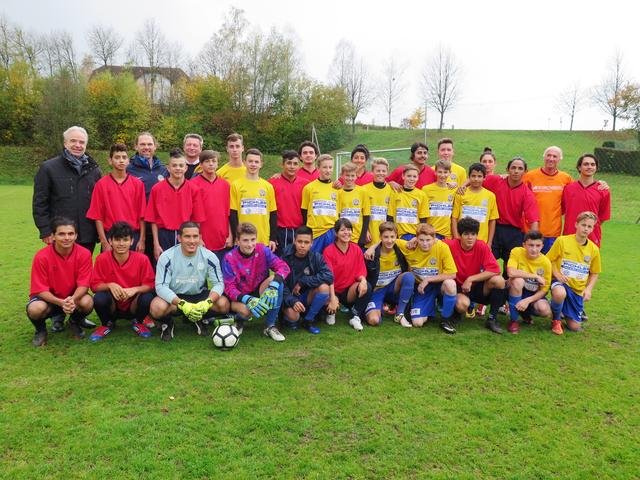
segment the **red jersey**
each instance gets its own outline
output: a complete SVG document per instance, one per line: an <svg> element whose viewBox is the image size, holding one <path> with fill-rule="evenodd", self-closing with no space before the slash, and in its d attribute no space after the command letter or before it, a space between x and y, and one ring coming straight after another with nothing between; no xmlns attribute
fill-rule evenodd
<svg viewBox="0 0 640 480"><path fill-rule="evenodd" d="M425 186L436 182L437 180L435 173L429 166L425 165L421 172L419 172L419 176L415 188L421 189ZM401 165L394 170L386 179L387 182L393 181L399 184L399 185L403 185L403 180L402 175L403 175L405 166Z"/></svg>
<svg viewBox="0 0 640 480"><path fill-rule="evenodd" d="M597 181L588 186L584 186L580 181L575 181L565 187L562 196L562 210L565 215L563 233L563 235L568 235L576 232L575 224L579 214L586 211L591 211L597 215L598 221L589 237L598 247L600 247L602 235L601 224L610 219L610 209L611 203L610 190L599 190L600 183Z"/></svg>
<svg viewBox="0 0 640 480"><path fill-rule="evenodd" d="M64 299L72 295L78 287L89 287L91 278L92 262L91 252L75 243L70 254L66 258L59 254L52 243L39 251L35 255L32 264L30 292L30 298L42 292L48 291L58 298Z"/></svg>
<svg viewBox="0 0 640 480"><path fill-rule="evenodd" d="M204 212L206 212L206 219L200 223L200 231L205 247L210 250L215 251L223 249L229 234L230 192L230 185L226 180L218 176L211 182L201 175L197 175L190 180L191 184L199 189Z"/></svg>
<svg viewBox="0 0 640 480"><path fill-rule="evenodd" d="M511 187L507 179L497 175L488 175L484 181L483 186L495 194L499 215L496 223L517 227L524 232L525 226L524 220L529 224L540 221L540 216L537 203L532 191L523 183L515 187Z"/></svg>
<svg viewBox="0 0 640 480"><path fill-rule="evenodd" d="M96 184L92 193L90 207L86 215L89 219L101 221L106 233L110 230L113 224L119 221L125 221L137 232L140 227L139 221L144 218L146 203L144 184L137 178L127 174L123 182L119 183L112 175L108 174L100 179Z"/></svg>
<svg viewBox="0 0 640 480"><path fill-rule="evenodd" d="M366 277L366 268L362 251L357 244L350 242L346 252L344 253L337 247L336 243L331 244L323 251L323 255L327 264L334 275L334 290L336 294L340 294L356 282L358 277Z"/></svg>
<svg viewBox="0 0 640 480"><path fill-rule="evenodd" d="M289 181L283 175L278 178L273 178L269 180L274 189L277 207L278 208L277 217L277 226L283 228L297 228L303 224L303 220L301 211L302 195L302 190L308 181L296 176L293 181Z"/></svg>
<svg viewBox="0 0 640 480"><path fill-rule="evenodd" d="M309 172L305 169L301 167L297 172L297 177L305 182L305 184L310 182L319 178L320 173L318 168L314 168L313 172Z"/></svg>
<svg viewBox="0 0 640 480"><path fill-rule="evenodd" d="M457 285L462 285L467 278L473 275L486 271L494 272L500 274L500 268L488 245L483 240L477 240L472 249L468 251L463 250L460 239L443 240L450 248L455 263L457 268L456 279Z"/></svg>
<svg viewBox="0 0 640 480"><path fill-rule="evenodd" d="M158 228L163 228L169 230L178 230L181 224L187 221L201 222L207 219L203 211L200 195L200 190L189 181L185 180L180 187L176 188L167 180L158 183L152 187L145 215L145 221L157 224Z"/></svg>
<svg viewBox="0 0 640 480"><path fill-rule="evenodd" d="M99 284L115 283L123 288L127 288L143 286L155 287L155 275L147 255L130 250L128 259L123 264L119 264L110 250L102 253L97 256L91 279L91 289L95 292ZM118 311L125 312L128 310L133 298L122 301L117 301L116 304Z"/></svg>

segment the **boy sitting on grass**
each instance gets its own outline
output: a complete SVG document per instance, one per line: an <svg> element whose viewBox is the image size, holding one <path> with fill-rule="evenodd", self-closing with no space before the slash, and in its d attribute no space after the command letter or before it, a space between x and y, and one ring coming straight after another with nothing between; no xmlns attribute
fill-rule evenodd
<svg viewBox="0 0 640 480"><path fill-rule="evenodd" d="M252 223L242 223L237 227L236 238L237 246L225 255L222 265L226 296L231 300L231 311L235 312L236 324L241 333L245 322L253 318L257 319L264 316L264 327L263 334L277 342L284 341L285 337L279 331L276 326L277 317L283 298L284 281L290 272L289 266L279 258L264 244L257 242L257 229Z"/></svg>

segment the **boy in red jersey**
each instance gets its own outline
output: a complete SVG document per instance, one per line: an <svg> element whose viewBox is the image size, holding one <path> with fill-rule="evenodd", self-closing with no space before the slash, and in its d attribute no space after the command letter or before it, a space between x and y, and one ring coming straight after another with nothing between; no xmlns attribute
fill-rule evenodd
<svg viewBox="0 0 640 480"><path fill-rule="evenodd" d="M425 186L436 181L436 176L433 169L431 169L427 163L429 156L429 150L427 144L422 142L415 142L411 147L411 154L410 159L412 164L418 168L419 175L416 184L416 188L421 189ZM403 174L406 165L400 165L387 177L387 181L395 191L401 191L403 187Z"/></svg>
<svg viewBox="0 0 640 480"><path fill-rule="evenodd" d="M32 342L35 347L45 346L47 341L46 319L55 315L70 315L69 326L74 338L79 339L85 338L81 326L93 308L93 300L88 293L92 268L91 253L86 249L76 244L77 228L72 220L56 216L51 222L52 242L36 254L33 260L31 274L30 299L26 307L27 316L36 329Z"/></svg>
<svg viewBox="0 0 640 480"><path fill-rule="evenodd" d="M100 254L96 259L95 265L91 278L91 289L95 292L94 301L94 308L102 324L90 335L90 340L95 342L101 340L113 330L116 318L135 318L132 328L137 335L144 338L151 336L151 332L144 322L149 312L149 308L154 296L155 275L149 260L144 254L130 250L133 239L133 230L127 222L116 222L110 230L109 237L110 249Z"/></svg>
<svg viewBox="0 0 640 480"><path fill-rule="evenodd" d="M233 246L233 238L231 233L229 220L230 208L230 186L227 181L216 174L220 156L218 152L211 150L205 150L200 153L199 162L201 173L193 177L190 182L199 188L203 205L203 209L206 213L206 219L200 223L200 233L205 247L216 255L221 262L226 250Z"/></svg>
<svg viewBox="0 0 640 480"><path fill-rule="evenodd" d="M594 177L598 168L598 159L593 155L588 153L581 156L578 160L576 167L580 175L579 179L566 186L562 195L562 210L565 216L564 223L563 235L575 234L578 215L585 211L595 212L598 220L588 238L600 247L602 235L601 224L610 219L610 211L611 205L610 190L601 188L600 183Z"/></svg>
<svg viewBox="0 0 640 480"><path fill-rule="evenodd" d="M309 182L299 177L297 173L301 171L298 153L292 150L288 150L282 153L282 171L280 175L276 177L272 177L269 181L273 187L278 211L277 220L277 245L276 254L281 257L286 247L293 244L295 234L295 230L303 224L303 219L301 210L302 196L302 191L305 185Z"/></svg>
<svg viewBox="0 0 640 480"><path fill-rule="evenodd" d="M112 169L111 173L103 177L97 182L92 194L90 207L86 217L95 220L96 228L103 252L111 249L108 239L108 233L114 223L121 221L127 222L133 228L133 238L132 247L139 252L144 252L145 246L145 226L144 217L146 206L146 201L144 184L137 178L127 173L127 168L130 162L126 145L118 143L111 146L108 162Z"/></svg>
<svg viewBox="0 0 640 480"><path fill-rule="evenodd" d="M181 224L188 221L203 222L206 218L201 205L200 190L185 179L186 162L180 150L173 150L170 155L168 166L169 176L166 181L160 182L152 188L145 215L145 221L150 222L154 247L154 256L156 261L164 251L178 244L178 230Z"/></svg>
<svg viewBox="0 0 640 480"><path fill-rule="evenodd" d="M307 183L308 183L319 178L320 173L315 163L317 158L320 153L316 144L310 141L303 141L298 149L298 156L302 163L303 164L296 175Z"/></svg>
<svg viewBox="0 0 640 480"><path fill-rule="evenodd" d="M465 313L472 302L490 306L490 313L484 326L495 333L501 334L502 330L498 324L497 317L499 309L504 303L506 294L504 278L500 274L500 268L487 244L483 241L477 239L480 226L478 221L470 217L463 217L458 223L458 231L461 238L450 240L442 240L449 246L457 268L456 281L458 291L455 308L458 313Z"/></svg>

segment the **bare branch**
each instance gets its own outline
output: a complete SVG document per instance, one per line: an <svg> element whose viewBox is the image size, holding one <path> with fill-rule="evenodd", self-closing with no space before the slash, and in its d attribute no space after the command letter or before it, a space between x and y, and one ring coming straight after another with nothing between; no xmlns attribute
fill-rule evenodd
<svg viewBox="0 0 640 480"><path fill-rule="evenodd" d="M113 65L117 53L123 43L123 37L110 27L98 26L94 26L88 33L88 41L94 58L104 66Z"/></svg>
<svg viewBox="0 0 640 480"><path fill-rule="evenodd" d="M620 97L623 90L629 83L623 68L623 54L618 50L611 61L607 75L601 83L593 89L592 98L593 102L604 112L612 117L612 131L616 131L616 120L620 117L621 99Z"/></svg>
<svg viewBox="0 0 640 480"><path fill-rule="evenodd" d="M444 114L453 107L459 98L459 81L460 71L456 59L450 50L440 45L437 51L427 64L423 77L423 86L427 103L433 107L440 113L440 120L439 129L442 130L444 122Z"/></svg>

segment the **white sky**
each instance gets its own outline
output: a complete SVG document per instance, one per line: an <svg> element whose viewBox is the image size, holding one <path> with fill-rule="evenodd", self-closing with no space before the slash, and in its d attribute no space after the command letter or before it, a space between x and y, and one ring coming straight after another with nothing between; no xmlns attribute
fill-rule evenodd
<svg viewBox="0 0 640 480"><path fill-rule="evenodd" d="M10 21L36 33L64 29L73 34L78 52L87 53L86 31L95 24L112 26L130 41L146 18L155 17L169 40L181 42L186 55L195 56L209 37L221 24L231 5L242 8L251 24L266 32L271 26L294 31L297 37L305 71L317 80L327 81L336 43L343 38L353 43L368 65L373 78L381 74L383 60L392 55L408 66L404 78L408 86L391 120L395 126L423 102L419 92L421 75L427 60L439 43L449 47L455 54L463 70L461 85L462 97L457 106L445 119L446 127L501 129L561 129L568 129L569 119L555 108L557 95L576 81L587 88L600 82L617 48L623 53L626 71L630 79L640 79L640 54L637 25L640 4L633 1L583 1L541 0L535 3L511 1L468 1L454 0L446 2L408 1L380 2L254 0L220 1L114 0L101 2L68 0L3 0L0 10ZM576 115L574 129L598 130L602 128L606 114L587 104ZM386 112L375 105L358 118L365 123L386 124ZM428 110L429 128L436 127L436 111Z"/></svg>

